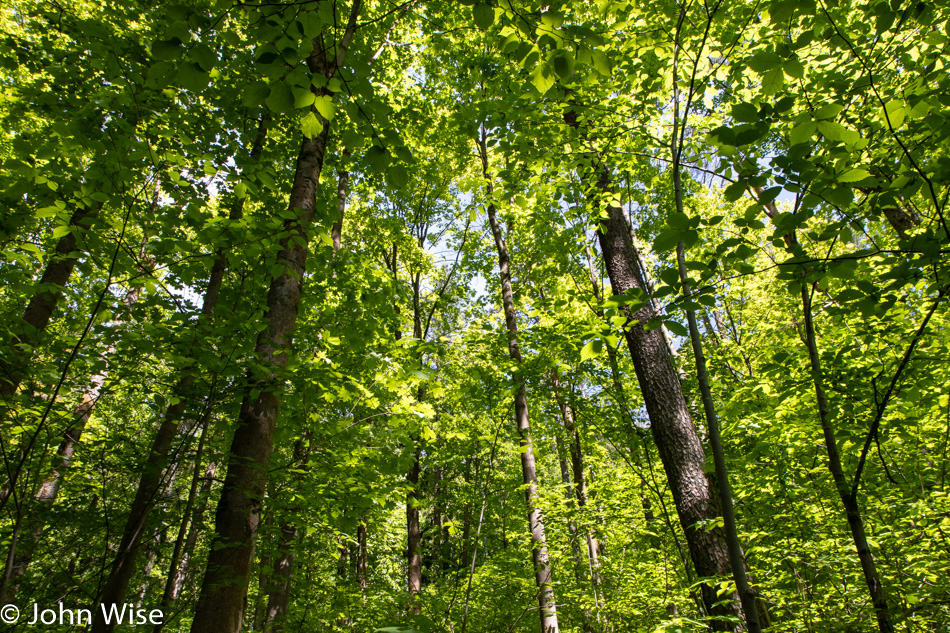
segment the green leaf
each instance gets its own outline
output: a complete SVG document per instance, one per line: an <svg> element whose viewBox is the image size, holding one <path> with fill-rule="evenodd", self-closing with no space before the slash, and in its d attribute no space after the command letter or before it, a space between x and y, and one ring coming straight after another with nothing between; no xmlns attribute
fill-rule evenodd
<svg viewBox="0 0 950 633"><path fill-rule="evenodd" d="M901 127L906 117L906 110L904 102L898 99L892 99L886 103L885 108L887 118L892 128L897 129Z"/></svg>
<svg viewBox="0 0 950 633"><path fill-rule="evenodd" d="M818 131L827 139L833 141L839 141L848 144L854 144L860 140L860 135L855 131L850 129L839 123L830 121L818 121L817 124Z"/></svg>
<svg viewBox="0 0 950 633"><path fill-rule="evenodd" d="M595 338L586 343L581 350L580 354L581 362L583 362L600 354L603 350L603 340L599 338Z"/></svg>
<svg viewBox="0 0 950 633"><path fill-rule="evenodd" d="M311 106L315 99L315 95L307 88L292 87L292 91L294 95L294 108L302 108Z"/></svg>
<svg viewBox="0 0 950 633"><path fill-rule="evenodd" d="M262 81L258 81L245 87L242 97L242 103L246 106L252 108L262 106L270 93L270 88L268 84Z"/></svg>
<svg viewBox="0 0 950 633"><path fill-rule="evenodd" d="M315 38L321 34L323 29L323 23L319 16L314 11L306 11L297 17L297 21L300 25L304 35L311 39Z"/></svg>
<svg viewBox="0 0 950 633"><path fill-rule="evenodd" d="M178 77L179 81L184 88L192 92L199 92L205 89L210 82L210 76L198 64L191 62L186 62L179 68Z"/></svg>
<svg viewBox="0 0 950 633"><path fill-rule="evenodd" d="M747 65L758 74L765 74L778 68L781 73L782 58L773 52L764 51L758 53L748 60Z"/></svg>
<svg viewBox="0 0 950 633"><path fill-rule="evenodd" d="M780 91L784 85L785 80L783 71L780 65L769 70L763 75L762 82L763 93L768 94L774 94Z"/></svg>
<svg viewBox="0 0 950 633"><path fill-rule="evenodd" d="M683 234L683 231L674 229L667 229L659 234L654 241L654 248L655 252L660 253L672 250L676 247Z"/></svg>
<svg viewBox="0 0 950 633"><path fill-rule="evenodd" d="M184 50L181 45L182 41L176 36L166 40L157 40L152 43L151 50L152 55L157 59L162 60L172 60L178 57Z"/></svg>
<svg viewBox="0 0 950 633"><path fill-rule="evenodd" d="M836 117L843 109L842 105L835 103L826 104L817 109L814 114L814 118L818 120L831 119Z"/></svg>
<svg viewBox="0 0 950 633"><path fill-rule="evenodd" d="M608 78L611 74L611 65L608 57L602 50L593 50L591 53L591 64L595 71Z"/></svg>
<svg viewBox="0 0 950 633"><path fill-rule="evenodd" d="M574 58L566 49L562 49L555 52L551 57L551 61L554 70L557 75L562 81L566 81L573 73L575 62Z"/></svg>
<svg viewBox="0 0 950 633"><path fill-rule="evenodd" d="M486 30L490 28L494 22L495 18L494 8L483 2L479 2L472 7L473 15L476 26L482 30Z"/></svg>
<svg viewBox="0 0 950 633"><path fill-rule="evenodd" d="M817 124L811 120L806 120L793 128L790 134L790 144L792 146L807 142L811 140L817 130Z"/></svg>
<svg viewBox="0 0 950 633"><path fill-rule="evenodd" d="M306 137L312 139L321 133L323 129L323 124L312 111L309 111L300 118L300 124L301 130Z"/></svg>
<svg viewBox="0 0 950 633"><path fill-rule="evenodd" d="M313 104L315 108L321 116L330 121L334 117L335 111L335 105L331 96L320 96L315 98Z"/></svg>
<svg viewBox="0 0 950 633"><path fill-rule="evenodd" d="M269 96L264 100L270 110L276 113L284 113L291 112L294 108L295 99L291 89L286 83L279 83L271 86Z"/></svg>
<svg viewBox="0 0 950 633"><path fill-rule="evenodd" d="M738 103L732 107L731 114L735 121L745 123L757 123L760 119L759 110L754 104L748 103Z"/></svg>
<svg viewBox="0 0 950 633"><path fill-rule="evenodd" d="M865 179L871 177L871 173L866 170L857 168L849 170L838 176L837 180L842 183L846 183L857 182Z"/></svg>
<svg viewBox="0 0 950 633"><path fill-rule="evenodd" d="M796 58L787 59L783 65L784 72L791 77L798 79L804 78L804 67L801 61Z"/></svg>
<svg viewBox="0 0 950 633"><path fill-rule="evenodd" d="M218 60L217 55L212 51L210 47L204 44L197 44L192 50L190 56L193 61L195 61L205 72L212 70L215 66Z"/></svg>
<svg viewBox="0 0 950 633"><path fill-rule="evenodd" d="M684 337L688 337L689 333L686 327L676 321L672 320L665 320L664 323L669 331L678 336Z"/></svg>
<svg viewBox="0 0 950 633"><path fill-rule="evenodd" d="M531 82L541 94L545 94L556 82L554 72L549 63L544 63L536 66L534 70L531 74Z"/></svg>

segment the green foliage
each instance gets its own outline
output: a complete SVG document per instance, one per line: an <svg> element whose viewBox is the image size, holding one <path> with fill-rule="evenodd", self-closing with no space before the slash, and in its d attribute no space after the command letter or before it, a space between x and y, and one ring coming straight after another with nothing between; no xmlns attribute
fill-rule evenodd
<svg viewBox="0 0 950 633"><path fill-rule="evenodd" d="M280 403L244 626L260 630L285 527L294 531L295 566L286 629L305 631L536 631L537 597L512 396L525 383L561 631L697 631L711 628L697 595L699 583L710 583L728 600L732 578L696 578L623 336L630 327L664 330L694 414L700 403L684 312L697 313L748 565L775 631L870 631L875 616L826 458L804 328L800 288L809 291L836 446L856 495L893 620L900 629L944 630L950 622L948 459L947 314L950 80L945 65L949 12L941 3L584 3L479 1L392 6L366 2L339 72L316 62L340 54L351 4L234 5L230 2L18 4L1 14L0 291L2 370L23 366L21 387L0 405L5 486L0 505L3 554L36 516L48 517L14 602L88 607L111 564L152 439L169 404L186 405L161 492L149 521L128 600L159 604L182 522L196 530L167 632L190 629L242 397L266 389L247 377L273 374ZM286 370L266 365L253 350L269 333L269 284L289 266L281 241L296 233L300 212L287 206L292 188L314 186L315 219L295 238L308 247ZM612 296L596 235L608 204L623 206L649 291ZM509 251L522 363L510 361L495 246L485 219L489 204L497 210ZM573 410L588 488L586 506L572 496L570 453L560 403ZM422 590L414 597L407 589L407 507L420 512ZM319 184L297 181L300 146L322 141L328 147ZM94 406L67 469L56 457L81 403ZM37 332L22 320L31 300L59 292L49 325ZM227 264L215 312L201 315L214 263ZM56 467L62 476L60 492L48 509L35 496ZM69 259L76 266L64 287L42 283L44 272ZM683 241L691 296L686 299L674 255ZM673 138L680 149L682 209L673 187ZM652 301L659 316L639 325L627 318ZM602 544L597 568L586 550L587 534ZM485 138L488 179L472 141Z"/></svg>

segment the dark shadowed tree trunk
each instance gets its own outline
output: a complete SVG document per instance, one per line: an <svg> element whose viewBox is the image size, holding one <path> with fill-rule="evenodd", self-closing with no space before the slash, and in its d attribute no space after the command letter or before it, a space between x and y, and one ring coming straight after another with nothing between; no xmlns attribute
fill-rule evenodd
<svg viewBox="0 0 950 633"><path fill-rule="evenodd" d="M99 601L108 609L110 605L120 605L124 602L129 583L134 571L138 551L149 517L161 490L166 484L166 469L182 418L188 406L194 402L192 392L195 381L194 361L189 361L180 371L181 375L172 391L173 395L161 421L141 470L141 475L125 526L121 540ZM215 311L228 264L227 254L223 247L218 249L210 273L204 295L193 344L198 333L207 326ZM269 118L265 116L261 119L251 152L251 159L259 158L266 134ZM115 628L106 622L101 608L94 611L93 633L105 633ZM243 215L244 198L237 198L229 211L230 220L239 220Z"/></svg>
<svg viewBox="0 0 950 633"><path fill-rule="evenodd" d="M243 400L230 450L227 472L216 512L215 533L191 629L193 633L238 633L241 628L254 555L255 540L265 488L282 388L281 372L287 365L305 275L309 228L313 218L316 195L323 166L330 122L322 120L323 130L313 138L304 138L298 155L289 206L293 218L283 222L288 236L281 241L277 261L283 263L283 272L271 281L267 299L267 327L260 332L255 349L255 358L260 368L250 372L247 391ZM328 63L327 44L319 37L307 64L312 73L333 77L342 64L356 28L361 0L354 0L345 32L332 63ZM323 96L327 95L323 89L315 89Z"/></svg>
<svg viewBox="0 0 950 633"><path fill-rule="evenodd" d="M33 295L28 302L20 323L15 325L15 335L0 361L0 414L12 404L12 399L27 371L33 351L48 324L81 253L77 236L83 236L97 216L102 203L89 207L80 206L72 214L69 224L71 230L59 239Z"/></svg>

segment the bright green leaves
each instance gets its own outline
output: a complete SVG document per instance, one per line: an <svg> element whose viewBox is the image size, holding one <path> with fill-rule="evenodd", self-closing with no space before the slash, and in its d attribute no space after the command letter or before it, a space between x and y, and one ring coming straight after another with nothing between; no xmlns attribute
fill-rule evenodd
<svg viewBox="0 0 950 633"><path fill-rule="evenodd" d="M332 96L317 96L313 101L313 106L322 117L330 121L334 117L335 109Z"/></svg>
<svg viewBox="0 0 950 633"><path fill-rule="evenodd" d="M314 138L322 132L323 128L323 124L314 113L313 111L309 111L300 118L300 127L303 134L308 138Z"/></svg>
<svg viewBox="0 0 950 633"><path fill-rule="evenodd" d="M477 2L472 8L473 18L477 27L483 30L487 30L491 27L495 20L495 12L493 7L484 2Z"/></svg>
<svg viewBox="0 0 950 633"><path fill-rule="evenodd" d="M306 87L293 87L292 91L294 95L294 108L301 108L308 107L314 103L315 97L314 93Z"/></svg>
<svg viewBox="0 0 950 633"><path fill-rule="evenodd" d="M762 90L764 94L769 95L777 94L784 87L785 75L781 65L770 69L763 74L762 79Z"/></svg>
<svg viewBox="0 0 950 633"><path fill-rule="evenodd" d="M545 94L556 82L556 78L554 69L550 63L542 63L537 65L530 75L530 79L531 83L541 94Z"/></svg>

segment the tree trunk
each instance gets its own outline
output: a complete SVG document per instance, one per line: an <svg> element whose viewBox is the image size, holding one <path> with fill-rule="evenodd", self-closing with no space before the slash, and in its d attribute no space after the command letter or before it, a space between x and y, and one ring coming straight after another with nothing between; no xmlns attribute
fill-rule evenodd
<svg viewBox="0 0 950 633"><path fill-rule="evenodd" d="M191 551L188 546L194 532L196 538L196 522L200 521L206 499L198 511L194 510L199 490L199 484L202 480L202 460L211 412L211 407L209 406L201 423L202 429L195 455L193 476L172 554L160 605L161 612L168 614L180 594L183 577ZM209 464L204 477L205 482L201 486L202 493L207 493L213 480L214 464ZM155 626L153 633L160 633L165 624L164 620ZM192 548L195 542L191 542Z"/></svg>
<svg viewBox="0 0 950 633"><path fill-rule="evenodd" d="M283 380L279 375L287 365L306 269L308 230L312 221L316 194L323 165L330 122L324 120L321 132L312 139L305 138L301 144L289 206L294 218L284 221L284 229L290 235L282 240L277 258L284 270L271 282L267 298L267 327L259 333L254 354L257 364L269 369L251 370L230 450L227 472L216 512L215 533L191 630L195 633L237 633L241 629L261 506L264 495Z"/></svg>
<svg viewBox="0 0 950 633"><path fill-rule="evenodd" d="M192 400L192 388L195 382L193 361L188 361L181 370L181 376L172 391L173 395L154 438L145 462L141 469L141 475L121 539L100 599L103 607L94 611L92 633L107 633L112 631L113 625L107 624L102 614L113 605L121 605L124 601L130 579L134 571L138 549L150 514L165 483L166 468L175 438L179 433L179 425L188 405ZM227 255L223 247L218 249L204 294L203 301L195 336L205 327L215 311L228 264ZM259 158L266 135L268 117L262 117L250 154L252 159ZM244 198L235 199L229 213L229 220L239 220L243 215Z"/></svg>
<svg viewBox="0 0 950 633"><path fill-rule="evenodd" d="M635 313L624 307L629 320L625 335L651 423L651 431L667 475L681 524L685 534L694 566L699 576L711 577L731 575L727 544L721 529L708 530L696 524L712 521L720 516L719 500L704 472L705 455L682 392L678 377L659 329L645 330L643 326L656 315L652 303L648 301ZM614 295L619 295L635 290L646 291L638 270L637 261L626 221L619 206L609 202L606 206L607 218L602 220L598 232L601 248ZM712 616L738 617L737 601L722 605L714 587L704 584L702 588L703 602ZM608 175L605 169L596 185L600 191L610 195ZM721 619L713 623L714 630L734 630L733 625Z"/></svg>
<svg viewBox="0 0 950 633"><path fill-rule="evenodd" d="M805 325L806 340L818 407L819 417L824 437L829 467L834 483L845 510L846 517L857 552L881 633L893 633L894 629L890 619L886 597L876 569L876 565L870 549L856 496L850 489L842 467L830 415L831 410L824 387L823 375L814 328L811 305L811 289L808 284L802 283L801 293Z"/></svg>
<svg viewBox="0 0 950 633"><path fill-rule="evenodd" d="M58 448L54 466L46 476L33 498L38 505L30 509L25 528L18 529L17 536L11 543L11 550L0 588L0 602L10 602L15 597L20 580L27 571L42 537L51 508L54 504L85 428L97 404L108 375L108 364L100 372L92 376L79 402L72 410L72 422L65 432ZM141 289L133 288L126 293L123 303L127 310L138 301ZM102 358L106 361L115 351L114 346L108 346ZM143 268L148 266L143 261Z"/></svg>
<svg viewBox="0 0 950 633"><path fill-rule="evenodd" d="M289 609L294 568L296 542L298 530L292 523L288 522L281 526L276 555L273 564L273 570L268 580L269 592L263 627L264 633L277 633L284 630Z"/></svg>
<svg viewBox="0 0 950 633"><path fill-rule="evenodd" d="M407 524L407 584L410 597L410 612L414 615L420 615L421 609L417 594L421 591L422 579L421 535L419 509L420 496L419 491L420 469L420 449L417 444L413 465L406 477L410 487L406 502Z"/></svg>
<svg viewBox="0 0 950 633"><path fill-rule="evenodd" d="M97 216L103 204L99 203L92 207L79 207L73 212L69 223L70 231L60 238L48 262L40 281L23 314L22 320L15 328L15 334L5 358L0 358L0 411L12 405L12 399L26 373L34 348L43 334L62 295L65 286L81 253L77 249L77 236L85 233Z"/></svg>
<svg viewBox="0 0 950 633"><path fill-rule="evenodd" d="M555 438L557 452L562 483L564 487L565 500L569 509L567 524L575 577L578 587L585 587L587 575L585 571L585 566L579 543L579 532L573 514L573 510L575 502L574 488L566 450L561 435L557 434ZM583 620L583 628L586 633L592 633L593 629L591 611L585 607L582 612Z"/></svg>
<svg viewBox="0 0 950 633"><path fill-rule="evenodd" d="M559 631L551 569L547 547L543 521L538 503L538 479L530 429L529 414L524 379L516 377L518 390L514 397L515 419L521 440L521 459L532 544L532 553L538 597L542 633L556 633ZM508 333L510 358L520 367L522 359L518 338L518 331L510 273L510 261L506 243L500 229L492 199L493 191L489 175L485 134L483 129L479 144L483 175L487 182L488 218L498 254L502 299Z"/></svg>

